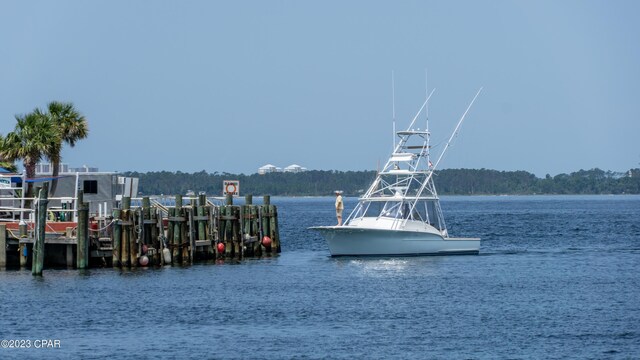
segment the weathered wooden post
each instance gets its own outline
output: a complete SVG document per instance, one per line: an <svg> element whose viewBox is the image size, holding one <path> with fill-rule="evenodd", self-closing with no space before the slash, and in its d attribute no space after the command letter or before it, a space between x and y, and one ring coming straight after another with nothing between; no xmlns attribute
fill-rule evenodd
<svg viewBox="0 0 640 360"><path fill-rule="evenodd" d="M240 208L237 206L232 206L232 213L234 218L233 223L233 234L234 252L235 256L239 259L243 259L243 238L241 228L241 222L242 220L240 214Z"/></svg>
<svg viewBox="0 0 640 360"><path fill-rule="evenodd" d="M77 193L76 206L76 211L79 209L80 205L84 202L83 199L83 190L78 189Z"/></svg>
<svg viewBox="0 0 640 360"><path fill-rule="evenodd" d="M48 182L44 182L39 192L37 214L37 229L36 233L37 235L34 240L32 264L32 275L42 275L45 251L46 222L47 216L48 194Z"/></svg>
<svg viewBox="0 0 640 360"><path fill-rule="evenodd" d="M206 233L206 195L200 193L198 201L197 212L196 214L198 217L197 225L198 229L198 237L197 235L198 240L207 240Z"/></svg>
<svg viewBox="0 0 640 360"><path fill-rule="evenodd" d="M182 204L182 195L175 195L175 210L174 219L173 242L173 256L172 263L177 264L181 260L182 232L182 221L183 217Z"/></svg>
<svg viewBox="0 0 640 360"><path fill-rule="evenodd" d="M261 251L259 221L258 215L259 211L257 206L252 205L249 210L250 212L251 223L250 224L250 234L258 239L251 244L253 251L253 256L261 256Z"/></svg>
<svg viewBox="0 0 640 360"><path fill-rule="evenodd" d="M239 211L240 219L241 237L243 257L246 256L253 256L252 241L250 233L250 221L249 217L251 205L242 205Z"/></svg>
<svg viewBox="0 0 640 360"><path fill-rule="evenodd" d="M159 226L162 226L161 221L162 219L158 220L158 212L157 208L153 207L150 209L151 221L151 225L150 229L151 235L151 239L154 249L155 247L155 252L153 262L154 265L161 265L161 259L162 255L163 245L160 240L159 231Z"/></svg>
<svg viewBox="0 0 640 360"><path fill-rule="evenodd" d="M19 260L20 268L24 268L27 266L28 260L28 256L27 251L28 253L28 248L26 243L20 243L19 246Z"/></svg>
<svg viewBox="0 0 640 360"><path fill-rule="evenodd" d="M207 209L209 221L209 225L207 231L207 235L210 241L212 250L211 248L210 254L213 259L215 259L218 253L217 248L217 244L219 240L219 207L212 205L208 205Z"/></svg>
<svg viewBox="0 0 640 360"><path fill-rule="evenodd" d="M174 242L173 237L174 226L175 208L171 206L168 210L168 215L167 222L168 220L167 231L166 241L170 252L171 258L170 264L174 264L174 259L176 255L174 254L175 250Z"/></svg>
<svg viewBox="0 0 640 360"><path fill-rule="evenodd" d="M28 262L28 253L27 255L28 249L27 244L20 242L19 245L19 258L20 268L25 268ZM27 238L28 229L27 224L22 220L19 224L19 239Z"/></svg>
<svg viewBox="0 0 640 360"><path fill-rule="evenodd" d="M154 265L154 257L150 256L149 248L153 247L152 228L151 212L150 197L142 197L142 206L140 220L141 237L141 242L138 247L140 257L147 256L148 261L147 264Z"/></svg>
<svg viewBox="0 0 640 360"><path fill-rule="evenodd" d="M7 263L6 254L6 241L7 237L6 226L5 224L0 224L0 269L6 268Z"/></svg>
<svg viewBox="0 0 640 360"><path fill-rule="evenodd" d="M226 206L222 205L217 210L217 240L218 244L221 243L226 247L226 243L225 244L226 237L225 232L226 234L226 228L225 230L226 222L224 219ZM219 251L219 246L216 244L215 250L218 257L223 257L226 253L226 248L224 252Z"/></svg>
<svg viewBox="0 0 640 360"><path fill-rule="evenodd" d="M68 268L72 268L77 264L73 261L74 259L74 248L73 244L70 243L66 245L66 264ZM73 232L74 228L72 227L66 227L66 231L65 235L66 239L71 240L73 237Z"/></svg>
<svg viewBox="0 0 640 360"><path fill-rule="evenodd" d="M204 253L205 258L210 258L215 256L212 240L209 236L209 232L208 229L210 225L209 222L209 210L207 204L206 194L200 192L198 199L197 216L198 220L197 239L202 241L203 240L207 240L209 245L206 245L205 254Z"/></svg>
<svg viewBox="0 0 640 360"><path fill-rule="evenodd" d="M120 251L121 259L121 264L123 268L131 265L129 252L131 239L129 230L131 226L130 201L130 197L123 197L121 204L122 209L121 216L122 233L121 252Z"/></svg>
<svg viewBox="0 0 640 360"><path fill-rule="evenodd" d="M150 220L151 220L151 214L150 197L142 197L142 215L143 223L139 225L142 227L143 235L143 244L149 245L152 244ZM146 255L145 253L141 255Z"/></svg>
<svg viewBox="0 0 640 360"><path fill-rule="evenodd" d="M78 214L77 235L77 269L84 269L88 268L89 262L89 249L88 218L89 208L88 204L84 203L80 203L77 210Z"/></svg>
<svg viewBox="0 0 640 360"><path fill-rule="evenodd" d="M127 201L126 202L127 207L129 216L128 217L129 226L127 228L129 235L128 234L129 242L129 250L130 266L135 269L138 265L138 246L137 237L135 231L135 213L130 209L131 199L130 197L123 197L123 202Z"/></svg>
<svg viewBox="0 0 640 360"><path fill-rule="evenodd" d="M270 237L272 241L271 246L272 252L280 253L279 229L278 228L277 207L274 205L269 205L269 211L271 216L270 219Z"/></svg>
<svg viewBox="0 0 640 360"><path fill-rule="evenodd" d="M263 240L265 236L270 236L271 232L270 231L270 214L269 210L270 204L270 196L266 194L263 198L263 204L260 209L260 221L261 235L259 241L261 245L261 250L265 249L265 252L271 252L263 244Z"/></svg>
<svg viewBox="0 0 640 360"><path fill-rule="evenodd" d="M232 204L227 203L224 210L225 218L225 257L233 257L233 213ZM227 201L231 197L227 196Z"/></svg>
<svg viewBox="0 0 640 360"><path fill-rule="evenodd" d="M265 248L267 253L272 253L274 249L274 226L275 228L274 221L274 205L268 205L264 207L267 209L266 214L266 222L268 225L265 234L271 240L270 244L266 244L264 240L262 245L266 247Z"/></svg>
<svg viewBox="0 0 640 360"><path fill-rule="evenodd" d="M112 267L118 267L121 265L120 256L122 238L121 209L113 209L113 239L112 262Z"/></svg>
<svg viewBox="0 0 640 360"><path fill-rule="evenodd" d="M242 243L243 249L243 256L253 256L253 251L250 232L251 228L250 223L250 211L252 200L252 195L245 195L245 205L241 206L239 214L240 214L241 234ZM245 249L246 244L250 245Z"/></svg>
<svg viewBox="0 0 640 360"><path fill-rule="evenodd" d="M157 237L156 237L158 244L158 263L162 266L166 264L165 257L165 238L166 234L164 224L163 213L159 208L155 207L155 209L153 213L155 217L156 223L155 230ZM170 263L170 258L171 254L168 248L167 250L169 259L168 263Z"/></svg>
<svg viewBox="0 0 640 360"><path fill-rule="evenodd" d="M213 215L215 211L215 207L207 204L203 206L204 211L204 215L207 219L205 222L205 238L207 241L208 246L206 248L207 259L215 259L215 234L217 229L215 227L215 222L213 219Z"/></svg>
<svg viewBox="0 0 640 360"><path fill-rule="evenodd" d="M191 247L193 244L193 231L194 229L191 225L191 220L193 216L192 208L183 208L182 211L184 218L182 224L182 230L181 241L182 239L181 247L181 251L182 255L181 264L184 265L190 264L191 255L190 252Z"/></svg>

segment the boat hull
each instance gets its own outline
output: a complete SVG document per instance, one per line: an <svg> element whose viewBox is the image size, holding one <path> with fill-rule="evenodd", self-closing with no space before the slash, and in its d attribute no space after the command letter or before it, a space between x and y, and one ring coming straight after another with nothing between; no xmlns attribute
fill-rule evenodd
<svg viewBox="0 0 640 360"><path fill-rule="evenodd" d="M312 229L319 231L328 243L331 256L406 256L429 255L479 254L480 238L446 238L437 233L418 231L413 231L378 229L344 226L312 227Z"/></svg>

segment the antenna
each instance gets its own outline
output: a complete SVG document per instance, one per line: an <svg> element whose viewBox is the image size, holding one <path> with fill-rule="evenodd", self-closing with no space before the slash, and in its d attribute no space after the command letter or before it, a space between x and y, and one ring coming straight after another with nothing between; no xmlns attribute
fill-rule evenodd
<svg viewBox="0 0 640 360"><path fill-rule="evenodd" d="M418 112L413 119L410 124L408 128L406 129L411 130L416 120L419 116L420 114L427 104L435 89L433 89L422 105Z"/></svg>
<svg viewBox="0 0 640 360"><path fill-rule="evenodd" d="M429 69L425 68L425 95L428 99L429 94L428 91L428 70ZM428 108L429 110L428 103L425 110L426 116L426 130L429 131L429 117Z"/></svg>
<svg viewBox="0 0 640 360"><path fill-rule="evenodd" d="M395 145L396 137L395 139L396 133L396 128L395 107L395 85L394 76L394 72L392 69L392 121L393 125L392 142L393 146L392 148L392 152L395 152L396 143Z"/></svg>

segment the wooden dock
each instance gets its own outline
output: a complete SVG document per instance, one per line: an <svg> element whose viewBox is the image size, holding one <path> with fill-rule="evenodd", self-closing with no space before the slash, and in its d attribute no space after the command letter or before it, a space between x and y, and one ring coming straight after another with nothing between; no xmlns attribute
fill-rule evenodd
<svg viewBox="0 0 640 360"><path fill-rule="evenodd" d="M78 209L78 222L48 222L45 216L36 217L37 222L20 225L16 222L0 223L0 268L31 268L34 275L41 275L42 269L61 267L82 269L92 267L157 267L167 265L189 265L197 261L224 260L239 260L250 257L272 256L281 252L277 207L271 204L269 196L263 196L263 205L254 205L252 195L245 196L245 205L233 205L233 198L228 196L224 205L215 205L202 194L197 197L184 200L180 195L175 196L172 206L166 206L147 197L143 198L140 206L131 206L131 198L123 197L119 207L109 216L89 217L87 206L81 200ZM39 201L41 214L46 214L46 193L42 193L45 197ZM40 233L42 246L37 241Z"/></svg>

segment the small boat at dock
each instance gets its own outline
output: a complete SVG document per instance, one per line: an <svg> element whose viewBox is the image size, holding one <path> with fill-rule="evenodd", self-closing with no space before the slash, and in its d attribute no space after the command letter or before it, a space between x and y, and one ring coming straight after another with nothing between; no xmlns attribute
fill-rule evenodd
<svg viewBox="0 0 640 360"><path fill-rule="evenodd" d="M475 96L458 122L456 128L444 147L435 164L431 160L431 146L427 120L426 131L414 127L416 120L427 104L433 92L428 96L420 110L406 130L396 132L394 127L394 150L384 166L363 196L358 199L358 203L342 226L318 226L309 228L319 231L327 242L332 256L401 256L424 255L479 254L480 238L461 238L449 236L433 179L436 168L459 129L470 108L482 89L480 89ZM399 139L396 144L395 135Z"/></svg>

